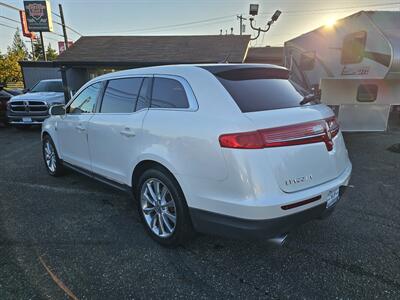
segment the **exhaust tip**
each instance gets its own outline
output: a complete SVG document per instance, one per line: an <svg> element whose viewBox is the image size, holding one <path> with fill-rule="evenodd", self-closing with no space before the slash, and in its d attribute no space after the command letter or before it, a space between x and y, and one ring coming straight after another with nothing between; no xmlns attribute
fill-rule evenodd
<svg viewBox="0 0 400 300"><path fill-rule="evenodd" d="M287 236L287 234L285 234L272 238L269 239L268 242L276 246L280 246L279 247L283 246L286 240Z"/></svg>

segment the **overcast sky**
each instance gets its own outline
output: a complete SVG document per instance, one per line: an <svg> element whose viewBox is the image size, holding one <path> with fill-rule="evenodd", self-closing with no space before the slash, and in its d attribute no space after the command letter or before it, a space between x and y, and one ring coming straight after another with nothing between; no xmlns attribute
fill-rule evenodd
<svg viewBox="0 0 400 300"><path fill-rule="evenodd" d="M236 14L242 14L248 18L249 3L258 3L260 7L259 15L256 19L258 26L264 26L276 9L282 10L282 15L269 32L263 35L256 41L252 42L252 46L281 45L287 40L325 24L328 20L341 18L361 10L400 10L400 0L281 0L277 1L239 0L177 0L173 1L163 0L116 0L67 0L63 1L52 0L51 5L54 12L58 13L58 4L62 3L67 24L84 35L186 35L219 34L221 28L230 32L230 28L234 27L234 34L239 34L239 23L236 19ZM4 53L12 38L18 24L10 20L0 17L0 51ZM0 5L0 16L13 19L19 20L18 12ZM45 33L45 43L51 42L56 49L56 42L63 39L55 34ZM23 8L23 1L5 0L0 0L2 2L19 8ZM79 35L69 31L69 38L74 41L78 39ZM54 23L55 32L62 33L60 26ZM246 34L252 34L250 26L246 23ZM55 21L59 21L58 16L53 16ZM14 27L9 28L3 25Z"/></svg>

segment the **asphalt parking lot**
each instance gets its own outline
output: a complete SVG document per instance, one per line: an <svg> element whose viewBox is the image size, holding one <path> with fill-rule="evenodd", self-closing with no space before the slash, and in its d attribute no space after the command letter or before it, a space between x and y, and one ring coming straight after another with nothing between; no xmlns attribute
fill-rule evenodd
<svg viewBox="0 0 400 300"><path fill-rule="evenodd" d="M10 128L0 128L0 299L115 299L168 298L309 298L317 299L338 298L379 298L400 299L400 154L386 150L392 145L400 142L400 122L396 119L392 124L390 133L354 133L345 135L354 169L351 184L355 187L348 190L332 216L327 220L311 222L291 233L285 245L279 248L264 241L240 241L200 235L188 246L172 249L160 247L146 235L129 196L71 171L62 178L53 178L47 175L42 161L40 143L40 132L37 128L23 131Z"/></svg>

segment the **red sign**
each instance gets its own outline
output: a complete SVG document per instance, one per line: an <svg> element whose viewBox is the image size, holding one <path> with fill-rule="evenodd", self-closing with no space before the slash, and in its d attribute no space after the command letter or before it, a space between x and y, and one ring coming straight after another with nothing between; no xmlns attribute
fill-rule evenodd
<svg viewBox="0 0 400 300"><path fill-rule="evenodd" d="M20 17L22 30L23 36L28 37L32 39L36 39L36 37L35 33L29 31L28 27L27 22L25 11L21 10L19 11Z"/></svg>
<svg viewBox="0 0 400 300"><path fill-rule="evenodd" d="M58 44L59 52L60 54L66 50L65 47L65 42L63 41L59 41ZM68 41L68 48L69 48L73 45L73 41Z"/></svg>

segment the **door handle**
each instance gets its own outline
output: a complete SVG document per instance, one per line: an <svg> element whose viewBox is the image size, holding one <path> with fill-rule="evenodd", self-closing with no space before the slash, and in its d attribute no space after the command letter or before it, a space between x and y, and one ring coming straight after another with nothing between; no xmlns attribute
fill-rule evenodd
<svg viewBox="0 0 400 300"><path fill-rule="evenodd" d="M84 127L80 124L76 126L76 128L77 130L82 132L86 130L85 127Z"/></svg>
<svg viewBox="0 0 400 300"><path fill-rule="evenodd" d="M134 137L135 135L136 134L132 131L131 130L130 128L125 128L124 130L120 131L120 134L125 136L128 137Z"/></svg>

